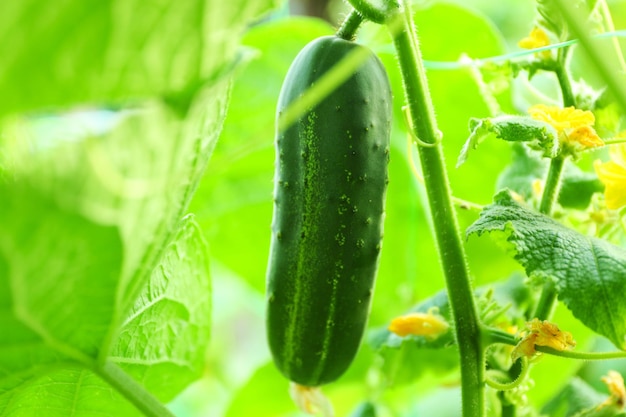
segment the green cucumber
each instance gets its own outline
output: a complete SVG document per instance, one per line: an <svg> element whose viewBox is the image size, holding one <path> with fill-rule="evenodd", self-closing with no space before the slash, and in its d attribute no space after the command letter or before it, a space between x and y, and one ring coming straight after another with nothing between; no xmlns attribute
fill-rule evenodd
<svg viewBox="0 0 626 417"><path fill-rule="evenodd" d="M315 386L334 381L346 371L356 354L366 325L381 248L392 114L392 94L386 71L377 56L364 46L333 36L315 39L302 50L291 65L282 87L277 110L279 115L306 91L325 73L352 51L360 49L366 52L367 59L348 79L314 107L310 108L276 138L276 164L272 234L267 276L267 332L270 349L278 369L292 381L305 386Z"/></svg>

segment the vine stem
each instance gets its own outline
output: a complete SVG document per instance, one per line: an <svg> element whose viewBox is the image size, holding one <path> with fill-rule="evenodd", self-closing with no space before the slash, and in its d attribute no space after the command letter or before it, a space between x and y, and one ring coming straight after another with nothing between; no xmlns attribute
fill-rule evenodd
<svg viewBox="0 0 626 417"><path fill-rule="evenodd" d="M101 366L96 367L93 371L113 387L135 406L139 410L147 417L174 417L174 414L169 410L142 386L116 364L112 362L108 361Z"/></svg>
<svg viewBox="0 0 626 417"><path fill-rule="evenodd" d="M409 4L405 1L403 9L390 21L388 25L397 53L405 92L415 136L425 145L418 146L423 175L435 237L446 281L460 354L463 417L481 417L484 413L484 352L482 344L481 329L475 304L455 210L452 201L450 188L440 143L441 135L437 127L433 106L428 88L425 70Z"/></svg>
<svg viewBox="0 0 626 417"><path fill-rule="evenodd" d="M539 209L541 213L549 216L552 212L560 189L562 173L565 165L565 157L562 155L557 155L551 161ZM556 63L553 69L557 78L562 93L563 107L576 106L575 97L573 93L570 76L567 71L567 64L570 48L564 48L559 51ZM549 319L552 315L556 304L557 295L556 284L551 280L547 280L542 289L541 294L534 313L534 317L543 320Z"/></svg>
<svg viewBox="0 0 626 417"><path fill-rule="evenodd" d="M535 346L537 351L555 356L573 359L590 361L601 360L622 359L626 358L626 351L601 352L580 352L565 350L566 351L561 351L545 346ZM515 346L519 343L519 338L513 335L494 328L490 328L485 330L485 340L490 344L503 344Z"/></svg>

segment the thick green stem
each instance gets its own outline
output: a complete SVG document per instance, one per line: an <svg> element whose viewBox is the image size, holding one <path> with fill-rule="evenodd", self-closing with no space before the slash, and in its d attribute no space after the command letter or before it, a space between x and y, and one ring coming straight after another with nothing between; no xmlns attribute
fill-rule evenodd
<svg viewBox="0 0 626 417"><path fill-rule="evenodd" d="M346 40L354 40L356 36L356 32L364 20L362 15L358 11L354 9L350 13L343 22L339 29L337 31L336 35Z"/></svg>
<svg viewBox="0 0 626 417"><path fill-rule="evenodd" d="M175 417L165 406L152 395L141 385L115 364L111 362L106 362L103 366L93 369L101 378L112 386L136 407L140 411L147 417Z"/></svg>
<svg viewBox="0 0 626 417"><path fill-rule="evenodd" d="M565 158L560 155L552 159L546 180L539 209L542 214L550 215L557 199L560 187L561 178L564 166Z"/></svg>
<svg viewBox="0 0 626 417"><path fill-rule="evenodd" d="M437 127L418 41L409 7L406 3L401 27L397 30L395 18L389 25L390 30L398 56L404 87L415 135L420 139L419 153L435 236L448 290L448 294L455 324L456 336L460 352L463 417L478 417L484 414L484 354L481 336L481 328L476 309L463 247L440 144L440 133Z"/></svg>

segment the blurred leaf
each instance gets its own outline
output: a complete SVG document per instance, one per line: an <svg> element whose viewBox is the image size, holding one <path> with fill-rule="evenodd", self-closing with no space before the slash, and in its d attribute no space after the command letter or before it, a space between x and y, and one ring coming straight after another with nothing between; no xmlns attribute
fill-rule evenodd
<svg viewBox="0 0 626 417"><path fill-rule="evenodd" d="M513 158L511 164L499 175L497 188L501 190L506 188L516 192L526 200L530 200L534 196L533 184L536 180L545 181L549 163L547 159L541 158L538 152L534 152L521 144L512 144ZM558 202L562 207L583 210L589 206L593 194L603 191L604 187L595 173L589 173L582 170L576 165L572 163L567 163L562 178L562 183L558 198Z"/></svg>
<svg viewBox="0 0 626 417"><path fill-rule="evenodd" d="M604 190L604 186L595 173L586 173L579 169L574 165L569 165L569 168L565 170L561 188L559 192L558 201L563 207L572 208L583 210L588 207L594 194Z"/></svg>
<svg viewBox="0 0 626 417"><path fill-rule="evenodd" d="M583 417L591 417L591 414L585 413L585 410L594 409L608 397L599 393L581 379L575 377L552 399L543 407L542 412L552 417L568 417L572 416ZM613 414L607 414L606 417L617 415ZM600 417L600 415L595 416Z"/></svg>
<svg viewBox="0 0 626 417"><path fill-rule="evenodd" d="M626 349L626 307L621 299L626 290L626 282L622 279L626 272L626 251L603 240L585 236L565 227L549 217L539 214L521 206L505 191L496 195L494 203L483 211L479 220L466 230L468 235L498 232L498 236L506 240L506 246L512 249L515 259L525 267L528 275L555 280L559 297L578 319L591 329L607 337L620 349Z"/></svg>
<svg viewBox="0 0 626 417"><path fill-rule="evenodd" d="M138 100L189 89L196 89L215 77L227 63L232 62L237 52L238 36L248 21L278 4L277 0L238 0L226 2L214 0L196 0L181 2L169 0L147 2L139 0L104 0L93 4L79 0L45 3L33 0L3 2L0 17L0 38L12 41L0 43L0 90L4 99L0 102L0 116L6 113L29 111L41 108L62 107L85 102L110 104L124 100Z"/></svg>
<svg viewBox="0 0 626 417"><path fill-rule="evenodd" d="M376 417L376 408L374 404L370 402L365 402L360 404L359 404L355 410L350 414L350 417Z"/></svg>

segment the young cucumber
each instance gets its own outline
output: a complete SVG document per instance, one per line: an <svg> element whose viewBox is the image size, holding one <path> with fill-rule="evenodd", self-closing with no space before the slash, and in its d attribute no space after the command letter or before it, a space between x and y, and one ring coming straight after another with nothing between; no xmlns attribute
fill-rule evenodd
<svg viewBox="0 0 626 417"><path fill-rule="evenodd" d="M290 380L305 386L316 386L333 381L344 373L356 354L367 320L381 246L392 112L391 90L385 69L376 55L364 46L333 36L315 39L302 50L291 65L281 90L278 105L278 116L312 86L329 70L353 51L361 51L366 59L347 79L320 102L299 116L296 121L276 136L276 165L272 235L267 277L267 330L270 349L277 367Z"/></svg>

